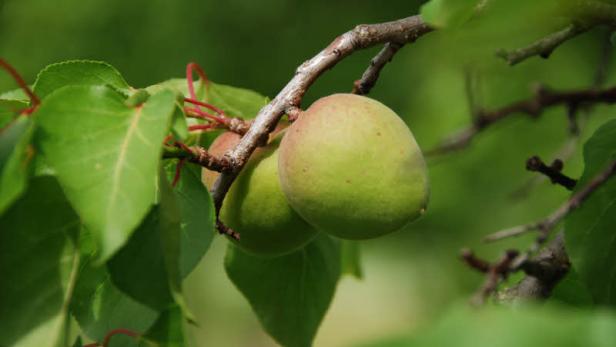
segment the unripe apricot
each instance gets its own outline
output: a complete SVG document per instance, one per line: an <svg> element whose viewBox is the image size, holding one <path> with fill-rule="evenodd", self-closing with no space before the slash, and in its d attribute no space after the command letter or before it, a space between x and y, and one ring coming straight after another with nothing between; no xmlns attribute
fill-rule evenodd
<svg viewBox="0 0 616 347"><path fill-rule="evenodd" d="M396 113L378 101L366 97L349 94L336 94L319 99L288 128L280 146L279 171L282 189L290 205L309 223L319 230L345 239L365 239L372 238L398 230L424 213L428 202L429 188L426 165L422 153L409 129Z"/></svg>
<svg viewBox="0 0 616 347"><path fill-rule="evenodd" d="M281 189L278 174L278 147L282 136L278 136L266 146L256 150L233 183L223 202L220 217L225 224L240 233L240 240L235 242L243 250L254 255L269 256L276 256L286 254L302 247L316 236L317 231L303 220L289 205ZM240 139L239 135L231 133L223 133L214 141L209 150L210 154L221 155L238 143ZM219 174L205 169L203 173L203 181L210 188Z"/></svg>

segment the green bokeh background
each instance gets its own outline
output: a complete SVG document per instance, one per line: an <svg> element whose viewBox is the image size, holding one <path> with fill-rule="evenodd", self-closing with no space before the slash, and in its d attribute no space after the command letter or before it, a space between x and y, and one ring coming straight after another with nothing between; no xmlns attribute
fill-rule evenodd
<svg viewBox="0 0 616 347"><path fill-rule="evenodd" d="M227 1L195 0L164 1L160 0L0 0L0 56L10 61L30 83L46 64L69 59L105 60L120 70L132 86L145 86L173 77L182 77L187 61L199 62L213 81L253 89L271 97L289 80L297 66L327 45L334 37L358 24L391 20L417 13L421 1L231 0ZM568 140L565 108L551 109L535 120L519 115L490 128L463 151L429 160L432 195L427 215L401 232L362 243L364 279L343 278L315 342L315 346L343 346L417 331L429 325L454 302L467 297L479 286L483 278L465 267L457 258L461 247L471 247L482 256L496 258L504 249L528 245L533 240L529 237L488 245L481 244L481 236L502 228L534 220L552 211L569 193L543 180L522 197L512 196L536 176L524 169L525 159L536 154L551 161ZM539 82L555 88L583 88L591 86L606 46L607 34L599 29L583 35L559 48L548 60L534 58L512 68L494 56L495 49L520 47L561 26L565 19L556 15L544 16L550 8L541 1L506 1L484 20L474 20L463 30L454 29L435 32L404 48L385 69L371 96L390 106L408 123L422 148L429 149L447 135L470 122L464 75L470 73L476 82L474 94L482 107L496 107L531 95L531 85ZM199 325L189 328L194 346L271 346L275 343L261 330L247 303L227 280L221 265L226 241L219 237L197 270L187 279L188 296ZM317 81L304 100L305 107L321 95L349 91L378 48L355 53ZM598 125L615 115L613 110L597 106L589 117L584 116L583 138L587 138ZM577 146L565 167L565 173L575 177L581 175L581 146ZM4 73L0 77L0 90L14 89L14 83ZM616 76L608 64L606 79L612 83Z"/></svg>

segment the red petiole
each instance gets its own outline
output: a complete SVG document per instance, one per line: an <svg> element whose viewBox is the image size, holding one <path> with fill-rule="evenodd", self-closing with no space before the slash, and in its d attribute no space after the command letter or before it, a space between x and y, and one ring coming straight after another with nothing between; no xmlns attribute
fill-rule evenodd
<svg viewBox="0 0 616 347"><path fill-rule="evenodd" d="M34 93L30 88L16 69L2 58L0 58L0 68L1 68L8 72L18 85L26 94L30 100L32 106L22 111L22 114L30 114L35 111L35 110L40 104L40 100Z"/></svg>

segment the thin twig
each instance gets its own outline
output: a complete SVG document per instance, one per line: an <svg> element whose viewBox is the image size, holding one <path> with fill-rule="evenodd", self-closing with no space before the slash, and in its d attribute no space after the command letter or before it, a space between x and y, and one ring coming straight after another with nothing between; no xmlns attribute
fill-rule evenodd
<svg viewBox="0 0 616 347"><path fill-rule="evenodd" d="M492 265L490 265L486 273L486 278L483 284L472 298L471 303L476 306L482 305L491 294L495 292L499 284L509 276L510 272L511 264L518 255L520 253L515 250L507 250L499 261Z"/></svg>
<svg viewBox="0 0 616 347"><path fill-rule="evenodd" d="M384 48L370 61L370 65L362 75L361 79L355 81L353 91L354 94L363 95L368 94L370 90L374 87L379 77L381 71L387 63L389 63L397 52L403 47L404 43L389 42L385 44Z"/></svg>
<svg viewBox="0 0 616 347"><path fill-rule="evenodd" d="M302 64L296 71L294 76L272 101L261 109L249 129L235 148L226 154L226 158L232 165L232 170L221 174L212 187L212 194L217 212L219 211L226 193L256 147L266 139L269 133L273 130L284 113L300 106L303 97L309 88L320 75L357 50L362 49L389 42L398 42L402 43L411 42L433 30L418 16L411 16L397 21L368 25L361 25L337 38L316 56Z"/></svg>
<svg viewBox="0 0 616 347"><path fill-rule="evenodd" d="M539 56L543 58L548 58L555 49L563 43L587 31L594 26L590 25L584 25L576 23L569 25L563 29L540 39L536 41L529 46L509 51L505 50L499 50L496 54L503 59L510 65L515 65L533 56Z"/></svg>
<svg viewBox="0 0 616 347"><path fill-rule="evenodd" d="M545 238L550 231L572 211L580 206L584 201L616 172L616 161L609 163L607 168L596 176L585 186L572 195L568 201L567 201L547 217L539 221L502 230L495 233L491 234L484 238L484 241L491 242L503 239L522 235L532 231L539 231L541 236Z"/></svg>
<svg viewBox="0 0 616 347"><path fill-rule="evenodd" d="M478 115L475 119L474 124L450 136L439 145L426 153L431 156L444 154L461 149L469 145L473 138L490 126L502 120L518 114L525 114L535 118L539 117L545 109L553 106L562 105L579 105L602 103L611 104L616 102L616 87L601 89L586 89L566 91L552 91L543 87L537 87L532 98L515 102L498 109L490 110L480 110Z"/></svg>
<svg viewBox="0 0 616 347"><path fill-rule="evenodd" d="M552 183L561 185L569 190L573 190L578 181L565 175L561 172L564 165L562 160L558 159L554 160L550 166L546 165L538 156L533 156L527 160L526 166L527 170L541 173L546 176L550 179Z"/></svg>

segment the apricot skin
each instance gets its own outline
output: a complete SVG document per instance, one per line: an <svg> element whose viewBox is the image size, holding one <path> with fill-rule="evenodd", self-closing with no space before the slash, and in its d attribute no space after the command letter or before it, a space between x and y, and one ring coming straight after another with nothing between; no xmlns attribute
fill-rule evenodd
<svg viewBox="0 0 616 347"><path fill-rule="evenodd" d="M377 237L400 229L424 213L428 202L429 188L426 166L422 153L409 129L396 113L378 101L366 97L349 94L336 94L319 99L288 128L280 146L279 171L282 189L290 205L309 223L319 230L341 238L350 239L367 239Z"/></svg>
<svg viewBox="0 0 616 347"><path fill-rule="evenodd" d="M277 138L266 146L256 150L232 185L223 202L220 217L225 224L240 233L240 240L234 242L241 249L254 255L263 256L277 256L289 253L302 247L317 235L317 231L303 220L289 205L281 189L278 177L278 148L281 138ZM240 136L232 133L222 133L211 145L209 152L216 155L223 154L239 142ZM202 178L205 183L209 188L220 174L205 169Z"/></svg>

